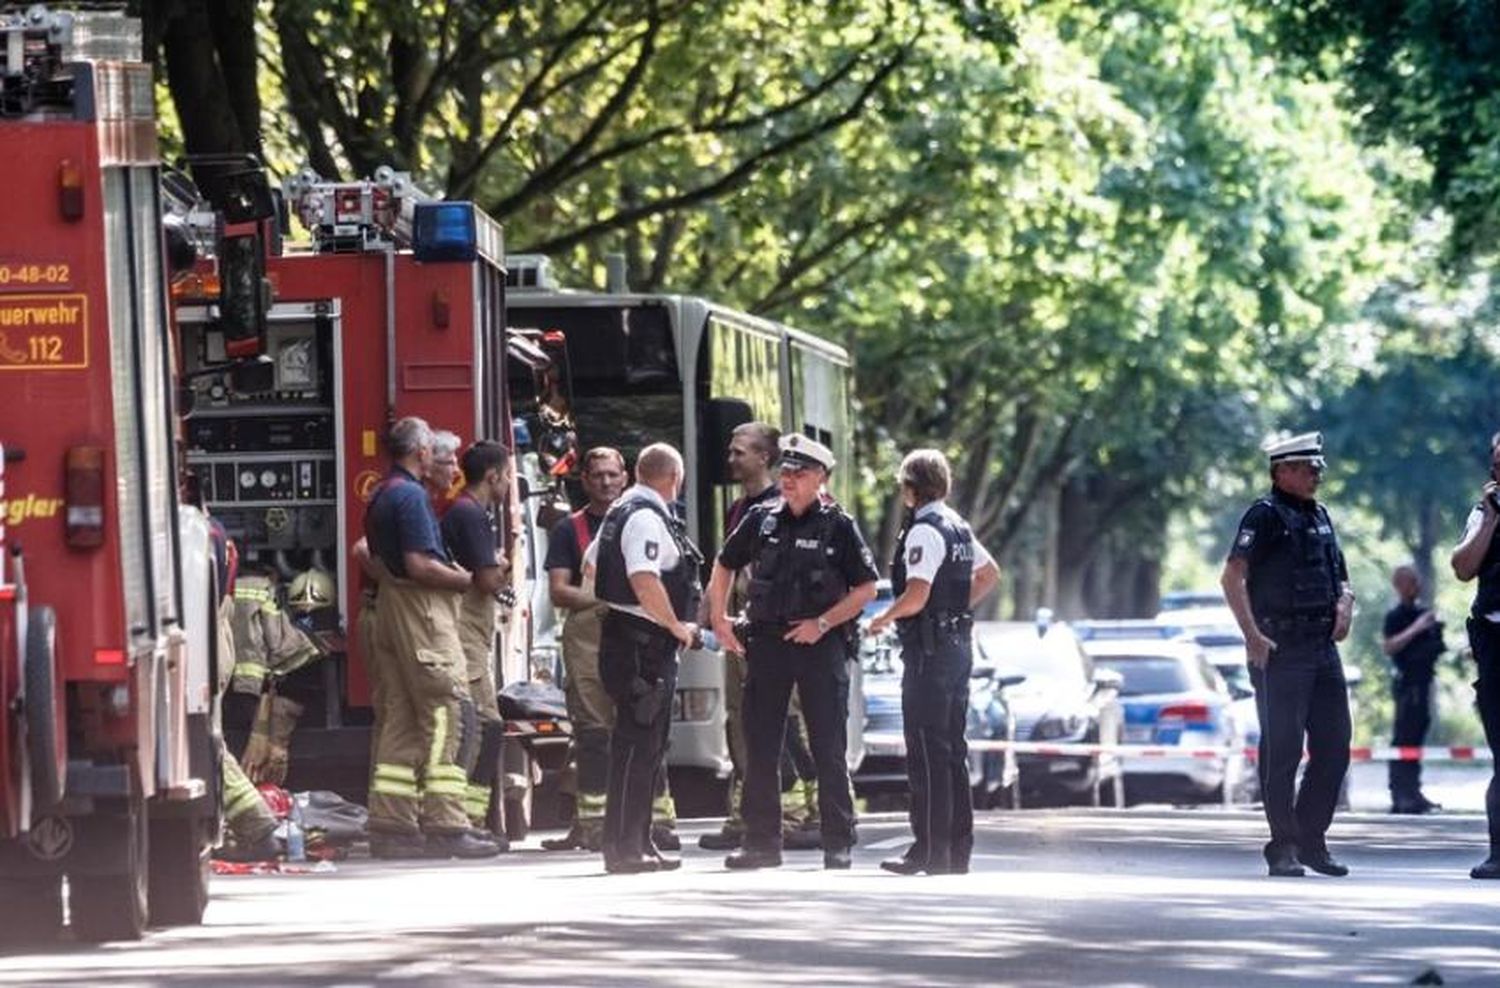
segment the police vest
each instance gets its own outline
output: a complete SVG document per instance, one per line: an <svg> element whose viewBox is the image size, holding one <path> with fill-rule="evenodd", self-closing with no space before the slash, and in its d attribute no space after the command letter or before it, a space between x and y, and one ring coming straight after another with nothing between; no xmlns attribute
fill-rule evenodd
<svg viewBox="0 0 1500 988"><path fill-rule="evenodd" d="M1338 544L1328 514L1322 505L1315 505L1311 511L1300 510L1270 497L1261 500L1276 512L1286 530L1287 538L1276 542L1265 560L1251 569L1248 589L1253 613L1259 620L1295 620L1332 619L1340 590L1338 576Z"/></svg>
<svg viewBox="0 0 1500 988"><path fill-rule="evenodd" d="M1492 537L1478 572L1478 586L1472 609L1474 615L1480 617L1500 611L1500 537Z"/></svg>
<svg viewBox="0 0 1500 988"><path fill-rule="evenodd" d="M844 576L835 564L838 549L835 539L839 525L845 517L841 509L827 504L815 506L812 520L793 518L790 508L783 501L764 515L757 537L758 547L747 592L747 617L754 622L782 624L819 616L847 595L849 587Z"/></svg>
<svg viewBox="0 0 1500 988"><path fill-rule="evenodd" d="M942 511L935 511L922 519L920 523L935 527L943 538L945 555L933 579L930 596L922 614L929 616L966 615L970 613L969 601L971 593L974 555L974 539L968 524L961 519ZM891 585L893 594L898 597L904 592L907 582L907 536L914 524L903 529L898 537L895 556L891 569Z"/></svg>
<svg viewBox="0 0 1500 988"><path fill-rule="evenodd" d="M701 596L700 571L702 556L686 534L683 525L645 495L622 499L609 509L599 531L599 544L594 593L598 599L620 606L639 606L640 602L631 585L626 570L621 538L626 523L637 511L646 510L656 513L663 521L680 555L679 566L659 574L675 615L681 621L692 620L697 613Z"/></svg>

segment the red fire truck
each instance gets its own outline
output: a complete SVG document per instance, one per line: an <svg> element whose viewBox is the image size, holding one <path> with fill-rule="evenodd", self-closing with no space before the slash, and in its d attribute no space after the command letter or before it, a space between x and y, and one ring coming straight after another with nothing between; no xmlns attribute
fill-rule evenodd
<svg viewBox="0 0 1500 988"><path fill-rule="evenodd" d="M413 414L468 441L488 438L513 443L512 410L506 375L549 373L548 342L506 331L504 246L500 227L470 202L429 201L404 174L384 169L368 181L330 182L306 172L285 182L285 200L312 242L280 250L281 235L270 221L253 234L267 247L265 278L274 288L263 340L245 350L224 327L222 306L180 291L176 317L187 388L187 462L201 483L209 510L237 541L242 570L258 569L285 587L312 570L336 587L328 608L301 621L323 656L270 685L304 706L292 743L288 786L325 787L361 799L369 776L370 689L355 634L363 582L349 549L362 536L365 506L388 465L379 441L391 420ZM525 473L536 457L521 456L522 474L502 519L516 604L497 635L496 684L507 688L532 680L528 590L536 575L529 561L531 492L542 477ZM509 719L503 753L506 814L491 821L516 837L529 825L530 792L543 767L566 759L566 723L559 718L518 716ZM254 351L259 359L235 361L235 353Z"/></svg>
<svg viewBox="0 0 1500 988"><path fill-rule="evenodd" d="M0 710L0 936L45 935L62 927L65 876L74 935L91 940L139 937L146 923L198 922L206 903L208 850L218 831L218 788L212 716L214 586L206 518L178 504L171 331L168 321L151 67L141 62L136 23L112 14L52 12L35 6L23 13L0 13L0 136L9 192L0 237L0 464Z"/></svg>

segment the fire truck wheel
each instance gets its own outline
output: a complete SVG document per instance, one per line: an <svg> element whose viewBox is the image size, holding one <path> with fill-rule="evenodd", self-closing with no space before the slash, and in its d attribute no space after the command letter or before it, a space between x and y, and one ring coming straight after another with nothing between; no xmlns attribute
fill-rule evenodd
<svg viewBox="0 0 1500 988"><path fill-rule="evenodd" d="M152 820L150 827L149 903L151 924L157 926L200 925L207 904L210 872L210 846L202 837L201 823L195 818Z"/></svg>
<svg viewBox="0 0 1500 988"><path fill-rule="evenodd" d="M70 876L70 915L75 934L81 941L98 942L141 939L147 924L149 898L148 877L149 847L144 805L137 802L126 814L103 815L91 818L90 836L115 846L123 870L112 874L79 874Z"/></svg>
<svg viewBox="0 0 1500 988"><path fill-rule="evenodd" d="M53 806L61 799L65 768L65 739L58 734L65 723L62 708L63 693L59 688L55 642L56 634L54 611L47 607L36 607L29 611L25 668L27 737L34 807L40 809Z"/></svg>
<svg viewBox="0 0 1500 988"><path fill-rule="evenodd" d="M61 876L55 876L48 878L0 879L0 942L11 944L44 942L56 938L63 924Z"/></svg>

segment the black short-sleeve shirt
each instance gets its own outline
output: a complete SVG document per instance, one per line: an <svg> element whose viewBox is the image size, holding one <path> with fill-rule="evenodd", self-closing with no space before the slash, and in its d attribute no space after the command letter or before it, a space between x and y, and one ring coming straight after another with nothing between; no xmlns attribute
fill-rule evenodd
<svg viewBox="0 0 1500 988"><path fill-rule="evenodd" d="M471 572L498 565L496 555L499 531L494 515L473 497L463 493L453 503L441 521L441 528L444 540L453 559L465 569Z"/></svg>
<svg viewBox="0 0 1500 988"><path fill-rule="evenodd" d="M1391 656L1393 664L1403 672L1430 674L1433 666L1444 650L1441 627L1433 626L1419 634L1402 649ZM1383 635L1387 638L1400 634L1429 609L1412 604L1399 603L1388 611L1384 618Z"/></svg>
<svg viewBox="0 0 1500 988"><path fill-rule="evenodd" d="M1229 552L1229 559L1244 559L1252 568L1264 561L1280 539L1287 534L1285 525L1275 507L1263 499L1255 502L1243 516ZM1311 506L1315 503L1302 501L1284 494L1279 490L1273 490L1271 496L1299 510L1322 510ZM1337 580L1348 583L1348 572L1343 550L1339 548L1337 554Z"/></svg>
<svg viewBox="0 0 1500 988"><path fill-rule="evenodd" d="M407 552L422 552L444 563L450 560L431 501L424 487L412 474L398 466L393 468L379 486L366 514L365 532L372 554L378 557L390 572L397 577L407 577L404 556Z"/></svg>
<svg viewBox="0 0 1500 988"><path fill-rule="evenodd" d="M802 515L790 517L790 535L794 540L799 532L811 529L819 524L818 515L829 511L836 515L830 542L835 549L833 563L849 586L853 587L876 581L878 575L873 556L851 517L836 506L820 502ZM767 528L767 521L772 512L791 511L780 498L752 506L726 540L718 555L718 561L728 569L739 570L755 562L764 544L763 532L769 533L775 527Z"/></svg>
<svg viewBox="0 0 1500 988"><path fill-rule="evenodd" d="M556 523L549 533L548 547L544 565L545 570L566 569L570 574L570 584L576 586L581 585L583 557L586 546L579 546L573 515L569 515ZM584 510L590 542L596 536L604 518Z"/></svg>

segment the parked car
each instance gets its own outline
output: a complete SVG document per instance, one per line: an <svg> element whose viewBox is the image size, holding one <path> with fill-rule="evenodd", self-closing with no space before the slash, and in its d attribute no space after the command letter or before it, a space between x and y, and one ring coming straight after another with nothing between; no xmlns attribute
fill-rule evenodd
<svg viewBox="0 0 1500 988"><path fill-rule="evenodd" d="M1123 679L1121 698L1125 713L1124 741L1128 744L1179 746L1186 748L1244 748L1247 728L1236 715L1229 686L1202 649L1189 639L1136 638L1132 639L1095 639L1084 646L1099 667L1116 671ZM1243 760L1170 757L1126 760L1124 771L1128 798L1132 801L1163 797L1181 801L1222 801L1226 784L1232 794L1238 792L1248 771Z"/></svg>
<svg viewBox="0 0 1500 988"><path fill-rule="evenodd" d="M1036 622L980 622L976 624L976 668L1002 678L1025 677L1015 686L1005 690L1018 740L1069 743L1120 743L1124 724L1123 711L1118 700L1121 678L1109 670L1097 670L1071 628L1065 624L1043 620ZM1121 776L1120 760L1110 757L1021 754L1016 757L1023 803L1091 798L1096 785L1111 793Z"/></svg>
<svg viewBox="0 0 1500 988"><path fill-rule="evenodd" d="M899 642L893 633L865 640L862 648L865 757L852 777L858 793L868 798L899 797L907 793L907 772L904 748L894 741L904 733L901 699L902 665ZM995 676L993 668L977 668L971 682L966 736L971 739L1015 739L1015 719L1007 704L1006 689L1019 682L1019 677ZM976 807L987 808L1011 804L1019 774L1014 752L971 752L969 756L969 777Z"/></svg>
<svg viewBox="0 0 1500 988"><path fill-rule="evenodd" d="M1165 612L1187 609L1206 608L1222 608L1226 606L1226 601L1222 590L1216 588L1190 591L1174 591L1163 594L1160 603L1160 611Z"/></svg>

